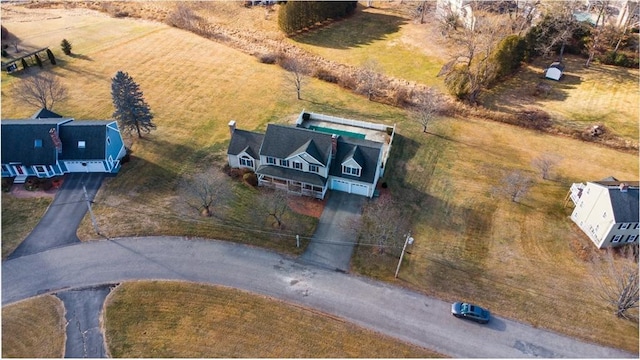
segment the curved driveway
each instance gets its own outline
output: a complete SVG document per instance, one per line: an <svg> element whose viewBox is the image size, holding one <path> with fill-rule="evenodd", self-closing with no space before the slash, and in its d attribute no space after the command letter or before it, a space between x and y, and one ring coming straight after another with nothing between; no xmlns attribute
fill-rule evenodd
<svg viewBox="0 0 640 360"><path fill-rule="evenodd" d="M266 295L320 310L363 326L452 357L516 358L523 357L620 358L638 356L618 350L585 343L560 335L497 317L486 327L451 318L449 304L405 289L355 276L308 265L303 265L293 259L273 252L231 243L209 240L149 237L140 238L105 240L62 247L6 261L2 265L2 299L3 305L44 293L56 293L72 288L94 286L138 279L155 279L178 280L223 285Z"/></svg>

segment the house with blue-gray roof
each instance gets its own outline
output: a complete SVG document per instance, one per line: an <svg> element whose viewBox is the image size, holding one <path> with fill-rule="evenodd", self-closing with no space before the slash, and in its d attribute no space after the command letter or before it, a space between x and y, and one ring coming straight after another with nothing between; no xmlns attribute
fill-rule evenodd
<svg viewBox="0 0 640 360"><path fill-rule="evenodd" d="M311 113L302 111L294 125L268 124L265 133L260 133L237 129L235 120L229 123L231 138L227 153L229 166L233 168L247 168L256 172L259 185L283 190L293 194L310 196L322 199L328 190L341 191L369 197L375 196L377 182L384 174L385 167L396 126L391 127L384 125Z"/></svg>
<svg viewBox="0 0 640 360"><path fill-rule="evenodd" d="M118 172L121 166L120 161L126 154L125 145L116 121L112 120L78 121L68 117L63 117L48 110L40 110L30 119L1 120L1 157L2 177L14 177L14 183L24 183L28 176L34 176L40 178L48 178L74 172L100 172L114 174Z"/></svg>
<svg viewBox="0 0 640 360"><path fill-rule="evenodd" d="M639 198L640 190L638 181L620 181L612 177L603 180L583 183L574 183L568 195L575 206L571 219L589 238L599 249L610 247L614 247L637 242L640 234L640 207Z"/></svg>

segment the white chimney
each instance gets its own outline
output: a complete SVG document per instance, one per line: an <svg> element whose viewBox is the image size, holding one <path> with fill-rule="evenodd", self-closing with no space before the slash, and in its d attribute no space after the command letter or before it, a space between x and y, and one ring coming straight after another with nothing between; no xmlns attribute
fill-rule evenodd
<svg viewBox="0 0 640 360"><path fill-rule="evenodd" d="M230 135L233 136L233 134L236 128L236 122L235 120L231 120L228 124L230 131Z"/></svg>

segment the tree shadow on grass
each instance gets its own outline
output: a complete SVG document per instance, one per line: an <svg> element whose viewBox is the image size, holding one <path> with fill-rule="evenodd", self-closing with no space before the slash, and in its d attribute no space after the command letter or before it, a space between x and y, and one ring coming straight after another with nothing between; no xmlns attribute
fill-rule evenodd
<svg viewBox="0 0 640 360"><path fill-rule="evenodd" d="M75 54L71 53L73 54L68 55L73 58L78 59L89 61L93 61L94 60L90 57L86 55L82 54Z"/></svg>
<svg viewBox="0 0 640 360"><path fill-rule="evenodd" d="M375 41L384 39L386 35L400 31L400 26L406 23L406 19L392 15L375 13L370 12L359 9L354 15L344 20L293 38L298 42L321 47L340 49L346 49L368 45Z"/></svg>

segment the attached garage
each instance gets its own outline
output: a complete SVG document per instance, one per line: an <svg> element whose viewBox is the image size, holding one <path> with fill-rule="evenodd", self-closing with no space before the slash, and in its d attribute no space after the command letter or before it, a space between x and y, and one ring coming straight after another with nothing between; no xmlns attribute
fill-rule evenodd
<svg viewBox="0 0 640 360"><path fill-rule="evenodd" d="M368 196L369 194L369 186L355 183L352 183L351 186L351 193L364 196Z"/></svg>
<svg viewBox="0 0 640 360"><path fill-rule="evenodd" d="M342 180L337 179L333 179L331 183L331 189L333 190L345 192L350 192L350 182L349 182Z"/></svg>
<svg viewBox="0 0 640 360"><path fill-rule="evenodd" d="M370 186L366 184L355 183L348 180L342 179L338 179L334 178L331 182L331 190L340 191L358 195L365 196L369 197L369 192Z"/></svg>
<svg viewBox="0 0 640 360"><path fill-rule="evenodd" d="M78 161L65 161L64 164L66 167L68 172L105 172L106 170L104 162L100 161L88 161L84 162Z"/></svg>

